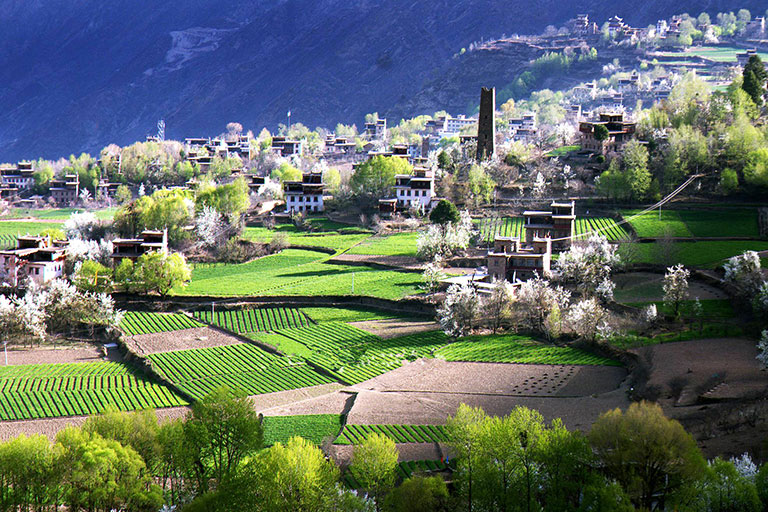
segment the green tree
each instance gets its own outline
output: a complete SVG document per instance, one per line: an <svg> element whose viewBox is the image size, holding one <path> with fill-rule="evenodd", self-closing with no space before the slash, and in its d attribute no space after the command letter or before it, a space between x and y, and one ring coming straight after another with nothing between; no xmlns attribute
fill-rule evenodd
<svg viewBox="0 0 768 512"><path fill-rule="evenodd" d="M437 161L438 167L444 171L448 171L452 168L453 162L451 157L447 151L443 150L438 154Z"/></svg>
<svg viewBox="0 0 768 512"><path fill-rule="evenodd" d="M278 180L282 182L291 181L300 181L302 178L302 171L292 166L286 162L284 162L277 168L272 170L270 177L273 180Z"/></svg>
<svg viewBox="0 0 768 512"><path fill-rule="evenodd" d="M412 167L405 159L398 157L375 156L369 160L359 165L356 169L350 180L350 186L352 190L356 195L360 195L377 198L387 196L390 192L391 188L395 183L395 175L400 174L412 174Z"/></svg>
<svg viewBox="0 0 768 512"><path fill-rule="evenodd" d="M651 181L651 175L648 166L648 151L645 145L636 140L632 140L625 145L623 157L624 170L626 183L630 193L630 197L636 200L644 198L649 188Z"/></svg>
<svg viewBox="0 0 768 512"><path fill-rule="evenodd" d="M112 270L96 261L91 260L87 260L82 262L76 270L74 277L74 283L79 290L83 291L103 293L111 290L112 280Z"/></svg>
<svg viewBox="0 0 768 512"><path fill-rule="evenodd" d="M230 183L216 186L210 183L200 187L197 192L195 201L196 203L196 211L199 212L206 206L210 206L216 209L227 221L231 226L239 223L240 219L247 211L250 205L249 188L244 178L241 177Z"/></svg>
<svg viewBox="0 0 768 512"><path fill-rule="evenodd" d="M161 449L158 438L160 430L156 414L153 410L148 410L129 412L112 410L99 415L92 416L88 418L82 428L84 432L91 434L95 433L106 439L117 441L122 445L134 449L141 457L151 474L155 474L158 466Z"/></svg>
<svg viewBox="0 0 768 512"><path fill-rule="evenodd" d="M461 493L466 497L469 512L473 510L475 494L474 486L475 482L475 471L480 447L478 432L487 415L481 408L473 408L462 403L454 416L447 418L446 427L450 444L455 451L458 461L455 473Z"/></svg>
<svg viewBox="0 0 768 512"><path fill-rule="evenodd" d="M756 512L764 509L759 497L754 483L739 473L733 463L717 457L709 463L705 477L698 491L702 509L711 512Z"/></svg>
<svg viewBox="0 0 768 512"><path fill-rule="evenodd" d="M133 197L132 193L130 189L127 185L122 184L117 187L114 198L117 203L121 205L125 204L131 201Z"/></svg>
<svg viewBox="0 0 768 512"><path fill-rule="evenodd" d="M338 169L331 168L326 170L323 174L323 181L329 192L333 193L337 193L341 186L341 175Z"/></svg>
<svg viewBox="0 0 768 512"><path fill-rule="evenodd" d="M131 292L135 290L137 285L134 272L135 266L133 261L127 258L123 258L114 270L114 283L122 286L124 291Z"/></svg>
<svg viewBox="0 0 768 512"><path fill-rule="evenodd" d="M470 169L468 175L469 189L472 194L474 202L477 205L490 202L494 192L496 184L491 177L487 174L483 168L475 164Z"/></svg>
<svg viewBox="0 0 768 512"><path fill-rule="evenodd" d="M172 245L178 245L190 235L185 228L192 223L192 203L189 191L162 189L155 192L150 196L143 196L131 202L120 207L115 214L113 225L118 232L125 236L134 236L144 230L158 230L167 229L169 241Z"/></svg>
<svg viewBox="0 0 768 512"><path fill-rule="evenodd" d="M50 183L54 176L54 172L52 164L48 160L39 159L33 166L34 170L33 174L34 184L34 191L38 194L48 194Z"/></svg>
<svg viewBox="0 0 768 512"><path fill-rule="evenodd" d="M233 476L241 463L245 458L254 454L261 448L263 440L263 431L261 422L249 399L244 396L237 396L229 388L219 388L194 404L184 424L184 445L192 462L190 466L197 489L202 493L207 492L212 479L219 483Z"/></svg>
<svg viewBox="0 0 768 512"><path fill-rule="evenodd" d="M382 434L375 433L354 447L354 453L350 469L366 490L374 497L377 511L382 509L383 500L387 493L394 487L398 458L398 452L393 440Z"/></svg>
<svg viewBox="0 0 768 512"><path fill-rule="evenodd" d="M182 253L169 253L162 251L152 251L139 257L133 269L132 282L145 293L155 292L165 297L176 286L185 286L191 278L191 271Z"/></svg>
<svg viewBox="0 0 768 512"><path fill-rule="evenodd" d="M736 171L730 168L727 168L722 170L719 186L721 192L727 195L732 193L738 189L738 175Z"/></svg>
<svg viewBox="0 0 768 512"><path fill-rule="evenodd" d="M755 485L758 492L759 497L765 506L768 506L768 463L764 463L760 468L755 478Z"/></svg>
<svg viewBox="0 0 768 512"><path fill-rule="evenodd" d="M458 210L455 205L446 199L442 199L438 203L432 211L431 211L429 216L430 222L444 226L450 223L458 223L460 219L460 215Z"/></svg>
<svg viewBox="0 0 768 512"><path fill-rule="evenodd" d="M763 103L763 96L765 92L765 86L768 76L761 58L757 55L752 55L745 66L742 74L743 78L742 88L750 97L756 105L761 106Z"/></svg>
<svg viewBox="0 0 768 512"><path fill-rule="evenodd" d="M762 147L748 154L747 163L743 171L744 177L744 181L749 185L755 186L763 188L768 187L768 147Z"/></svg>
<svg viewBox="0 0 768 512"><path fill-rule="evenodd" d="M625 413L618 409L604 413L593 425L588 438L607 476L614 479L622 485L635 505L650 510L654 508L661 510L676 503L677 499L693 486L705 469L705 462L694 440L677 421L666 418L658 405L646 402L632 403Z"/></svg>
<svg viewBox="0 0 768 512"><path fill-rule="evenodd" d="M0 510L44 510L56 503L62 487L63 469L59 463L59 452L53 449L47 437L38 434L28 437L23 434L0 445Z"/></svg>
<svg viewBox="0 0 768 512"><path fill-rule="evenodd" d="M603 125L595 125L594 130L594 138L599 141L603 141L608 139L609 135L609 130Z"/></svg>
<svg viewBox="0 0 768 512"><path fill-rule="evenodd" d="M388 512L448 512L450 503L448 489L443 479L438 476L427 477L415 476L405 480L402 484L394 489L387 497L384 508Z"/></svg>

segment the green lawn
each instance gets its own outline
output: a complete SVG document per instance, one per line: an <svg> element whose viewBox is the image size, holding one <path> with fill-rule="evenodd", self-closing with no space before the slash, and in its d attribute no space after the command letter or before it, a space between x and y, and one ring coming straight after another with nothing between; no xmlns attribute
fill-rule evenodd
<svg viewBox="0 0 768 512"><path fill-rule="evenodd" d="M0 235L5 235L14 236L30 234L31 235L36 235L48 229L62 229L63 223L54 222L18 221L0 221Z"/></svg>
<svg viewBox="0 0 768 512"><path fill-rule="evenodd" d="M761 251L768 250L768 242L764 241L706 241L702 242L675 242L672 246L675 254L671 261L662 261L662 249L658 243L643 243L637 244L637 254L632 263L667 264L681 263L687 266L709 268L715 268L721 265L725 259L742 253L747 250Z"/></svg>
<svg viewBox="0 0 768 512"><path fill-rule="evenodd" d="M725 208L718 210L662 210L660 221L657 209L629 222L635 229L639 237L663 237L668 229L673 237L760 237L757 214L756 208ZM626 219L642 210L622 210L622 214Z"/></svg>
<svg viewBox="0 0 768 512"><path fill-rule="evenodd" d="M348 249L354 245L363 241L371 236L368 234L341 234L335 231L327 232L300 232L292 225L282 225L273 230L261 227L246 227L242 236L249 240L267 243L271 241L276 233L284 233L287 237L288 244L296 246L325 247L339 251L343 251Z"/></svg>
<svg viewBox="0 0 768 512"><path fill-rule="evenodd" d="M191 283L186 288L176 288L175 293L182 295L204 295L227 296L250 295L366 295L392 299L398 299L418 292L422 282L421 274L386 270L379 270L369 267L326 264L327 254L309 250L287 249L278 254L267 256L251 262L240 264L197 265L193 270Z"/></svg>
<svg viewBox="0 0 768 512"><path fill-rule="evenodd" d="M66 220L70 217L72 213L81 213L86 210L82 208L50 208L40 209L18 208L11 208L8 213L3 217L10 218L23 218L32 217L42 219ZM111 220L118 208L116 207L112 207L94 210L88 210L95 214L97 218L105 220Z"/></svg>
<svg viewBox="0 0 768 512"><path fill-rule="evenodd" d="M582 147L578 145L568 145L566 146L562 146L552 150L547 153L547 156L554 157L558 157L563 156L573 151L577 151Z"/></svg>
<svg viewBox="0 0 768 512"><path fill-rule="evenodd" d="M318 415L278 416L265 416L263 421L264 435L264 446L271 446L278 442L285 443L292 437L298 436L319 445L326 439L335 439L342 430L343 416L332 414L320 414Z"/></svg>
<svg viewBox="0 0 768 512"><path fill-rule="evenodd" d="M419 233L411 232L406 233L399 233L383 237L377 236L373 236L353 247L348 252L348 254L371 255L400 256L405 256L416 257L416 243Z"/></svg>
<svg viewBox="0 0 768 512"><path fill-rule="evenodd" d="M315 308L302 308L302 312L309 316L313 320L317 322L326 322L330 321L341 322L353 322L390 319L406 317L407 316L396 313L363 308L352 308L319 307Z"/></svg>

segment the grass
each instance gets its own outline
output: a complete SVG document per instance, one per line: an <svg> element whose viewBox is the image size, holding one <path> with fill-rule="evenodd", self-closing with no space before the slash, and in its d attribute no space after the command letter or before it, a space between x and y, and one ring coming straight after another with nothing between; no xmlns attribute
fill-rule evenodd
<svg viewBox="0 0 768 512"><path fill-rule="evenodd" d="M701 57L716 62L737 62L737 53L742 53L746 50L742 48L725 46L721 47L702 46L702 47L691 48L683 52L664 52L663 55L667 57ZM768 59L768 54L757 52L763 60ZM665 62L661 62L662 65L668 64Z"/></svg>
<svg viewBox="0 0 768 512"><path fill-rule="evenodd" d="M348 308L322 307L315 308L302 308L302 312L317 322L327 322L331 321L340 322L355 322L381 320L385 320L397 318L409 318L408 315L364 308L346 307Z"/></svg>
<svg viewBox="0 0 768 512"><path fill-rule="evenodd" d="M372 425L346 424L344 428L333 444L344 445L359 444L375 433L388 437L397 443L428 443L447 442L448 438L443 425L396 425L392 424Z"/></svg>
<svg viewBox="0 0 768 512"><path fill-rule="evenodd" d="M422 281L420 274L376 269L369 267L330 264L325 262L329 255L315 251L296 249L287 249L278 254L268 256L243 264L198 265L193 269L191 283L186 287L174 290L178 295L202 295L225 296L252 295L364 295L395 299L420 292Z"/></svg>
<svg viewBox="0 0 768 512"><path fill-rule="evenodd" d="M637 253L633 259L633 263L661 264L666 265L681 263L690 267L715 268L721 265L726 259L740 254L747 250L761 251L768 250L768 242L764 241L712 241L690 242L673 242L672 247L673 252L668 261L664 261L664 249L657 243L645 243L637 244Z"/></svg>
<svg viewBox="0 0 768 512"><path fill-rule="evenodd" d="M278 416L264 417L263 423L264 433L264 446L271 446L278 442L285 443L292 437L299 436L319 446L325 439L335 439L342 429L344 416L334 414L320 414L318 415Z"/></svg>
<svg viewBox="0 0 768 512"><path fill-rule="evenodd" d="M129 336L154 333L167 332L204 326L202 324L182 314L172 314L141 312L127 312L124 317L119 327Z"/></svg>
<svg viewBox="0 0 768 512"><path fill-rule="evenodd" d="M564 156L571 152L580 150L581 146L577 145L569 145L565 146L562 146L554 149L548 152L545 156L554 157L559 157Z"/></svg>
<svg viewBox="0 0 768 512"><path fill-rule="evenodd" d="M9 218L23 218L32 217L42 219L67 220L74 213L81 213L87 211L82 208L50 208L40 209L18 208L11 208L8 214L3 217ZM114 215L118 208L116 207L110 207L97 210L86 210L94 213L98 219L107 220L113 219Z"/></svg>
<svg viewBox="0 0 768 512"><path fill-rule="evenodd" d="M161 384L148 380L128 364L112 362L89 363L23 365L0 368L0 420L14 420L97 414L109 409L124 411L186 405L183 399Z"/></svg>
<svg viewBox="0 0 768 512"><path fill-rule="evenodd" d="M272 230L262 227L246 227L243 234L243 238L264 243L269 243L278 232L287 235L287 243L294 246L323 247L339 251L344 251L370 237L371 233L358 233L362 229L355 228L325 219L313 219L310 221L316 228L324 230L317 232L309 232L299 231L293 224L282 224L277 226ZM347 230L357 231L354 233L343 233Z"/></svg>
<svg viewBox="0 0 768 512"><path fill-rule="evenodd" d="M175 351L148 355L156 371L193 398L200 399L221 386L250 395L268 393L324 384L332 382L329 378L316 372L299 359L285 357L269 353L262 349L250 344L239 344L225 346Z"/></svg>
<svg viewBox="0 0 768 512"><path fill-rule="evenodd" d="M722 319L735 318L735 313L732 303L728 300L724 299L708 299L699 301L702 307L702 317L705 319L711 319L715 318ZM662 301L655 301L651 302L635 302L628 305L641 309L646 307L651 304L656 304L658 312L669 315L673 315L673 310ZM694 317L694 300L686 300L681 303L680 308L680 314L689 317Z"/></svg>
<svg viewBox="0 0 768 512"><path fill-rule="evenodd" d="M294 327L302 327L310 323L302 312L294 308L252 308L240 310L218 310L213 313L209 310L197 311L193 314L197 319L240 334L245 333L273 331Z"/></svg>
<svg viewBox="0 0 768 512"><path fill-rule="evenodd" d="M649 346L664 343L686 341L698 339L738 337L743 336L743 330L740 326L718 323L709 323L705 322L702 326L696 325L691 325L676 332L666 332L650 336L642 336L632 332L627 334L614 336L608 340L610 345L623 350L645 346Z"/></svg>
<svg viewBox="0 0 768 512"><path fill-rule="evenodd" d="M542 343L523 336L511 335L493 335L489 336L474 336L463 338L459 341L449 344L435 352L436 357L450 361L515 363L536 364L592 365L617 366L619 362L570 347L560 347Z"/></svg>
<svg viewBox="0 0 768 512"><path fill-rule="evenodd" d="M419 233L410 232L398 233L387 236L373 236L353 247L348 252L348 254L369 255L400 256L416 257L416 243Z"/></svg>
<svg viewBox="0 0 768 512"><path fill-rule="evenodd" d="M660 221L657 209L629 222L635 229L639 237L663 237L668 231L671 236L678 237L760 237L757 210L753 208L726 208L715 210L662 210ZM622 210L622 215L627 218L640 212L642 210Z"/></svg>
<svg viewBox="0 0 768 512"><path fill-rule="evenodd" d="M15 237L19 235L24 235L28 234L32 235L36 235L44 231L51 229L62 229L63 223L55 222L15 221L0 221L0 235L7 235Z"/></svg>
<svg viewBox="0 0 768 512"><path fill-rule="evenodd" d="M585 233L595 232L605 236L608 240L615 241L623 240L628 238L628 232L622 226L618 225L614 219L607 217L580 217L575 220L575 235L581 235Z"/></svg>

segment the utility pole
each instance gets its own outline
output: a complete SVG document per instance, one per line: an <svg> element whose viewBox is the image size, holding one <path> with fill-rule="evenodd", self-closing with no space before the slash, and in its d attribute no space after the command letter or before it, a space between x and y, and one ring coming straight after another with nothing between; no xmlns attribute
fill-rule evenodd
<svg viewBox="0 0 768 512"><path fill-rule="evenodd" d="M216 323L215 320L215 302L212 302L211 307L211 323Z"/></svg>
<svg viewBox="0 0 768 512"><path fill-rule="evenodd" d="M290 109L287 113L288 125L288 130L290 130L291 126L291 112Z"/></svg>

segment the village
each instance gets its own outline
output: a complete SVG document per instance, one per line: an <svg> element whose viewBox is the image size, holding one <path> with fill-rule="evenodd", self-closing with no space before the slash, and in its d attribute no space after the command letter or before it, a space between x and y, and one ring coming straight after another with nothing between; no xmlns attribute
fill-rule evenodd
<svg viewBox="0 0 768 512"><path fill-rule="evenodd" d="M172 137L163 119L145 140L54 160L39 158L0 165L0 315L4 364L0 366L0 504L5 490L20 487L2 474L12 470L9 447L38 443L53 457L71 456L83 435L95 446L113 441L136 449L120 456L141 460L121 495L104 506L134 510L248 510L250 500L282 500L258 494L281 486L282 464L296 455L329 472L307 495L322 497L284 510L332 510L343 497L351 510L414 510L406 486L413 481L428 510L525 510L672 510L731 510L712 506L722 486L739 483L744 510L764 511L768 478L768 139L765 133L768 40L764 18L738 12L715 17L676 15L645 28L631 27L615 14L601 23L584 14L536 36L504 36L457 51L457 59L523 47L532 55L512 84L482 87L466 112L436 112L398 120L374 113L348 124L310 130L293 111L274 132L231 121L222 133ZM631 460L629 433L662 443L657 458L676 457L659 481L627 476L612 458L619 442ZM514 457L532 457L535 484L526 481L518 459L510 473L516 487L498 486L498 440L509 434ZM220 425L240 452L226 471L209 446ZM360 455L376 442L388 455L388 480L382 484ZM560 477L576 483L560 494L547 465L561 459L573 462ZM75 497L49 494L42 509L86 509ZM265 471L261 456L295 449ZM473 460L484 491L471 497ZM548 72L562 88L538 87Z"/></svg>

